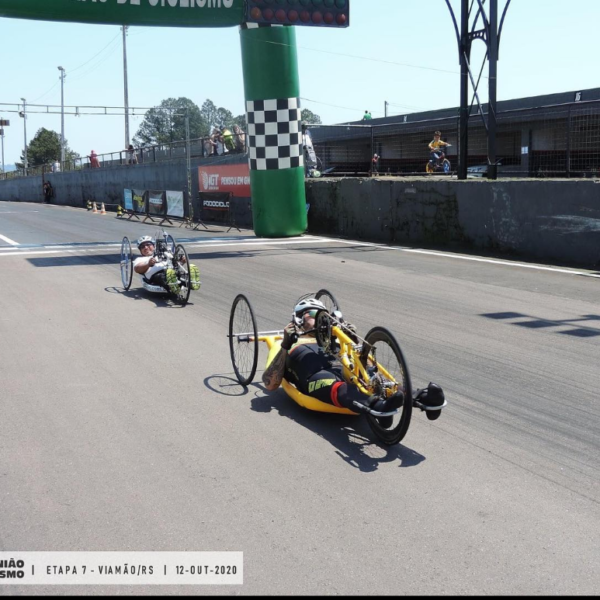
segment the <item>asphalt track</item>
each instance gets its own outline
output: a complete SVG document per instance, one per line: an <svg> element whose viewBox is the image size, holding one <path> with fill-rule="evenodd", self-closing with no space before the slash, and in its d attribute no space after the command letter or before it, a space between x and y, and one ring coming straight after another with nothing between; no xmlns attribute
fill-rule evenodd
<svg viewBox="0 0 600 600"><path fill-rule="evenodd" d="M22 203L0 203L0 551L244 551L244 586L47 586L0 586L0 594L381 594L592 595L600 589L599 423L600 283L598 273L470 256L306 236L290 240L259 240L252 233L211 226L209 231L167 227L201 269L202 286L184 309L141 290L135 280L131 292L122 291L118 262L120 239L155 232L156 226L70 208ZM381 324L393 331L406 354L416 388L435 380L445 389L449 404L439 420L431 423L417 410L403 443L388 449L376 444L366 423L359 418L311 413L294 404L283 392L265 393L258 378L246 391L235 382L226 337L231 301L242 291L252 300L260 330L280 329L289 319L296 297L326 287L337 296L345 317L362 332Z"/></svg>

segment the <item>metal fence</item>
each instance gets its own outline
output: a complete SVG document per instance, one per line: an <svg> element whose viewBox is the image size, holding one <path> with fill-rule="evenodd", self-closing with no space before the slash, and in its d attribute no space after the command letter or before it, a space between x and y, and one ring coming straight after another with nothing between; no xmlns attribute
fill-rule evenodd
<svg viewBox="0 0 600 600"><path fill-rule="evenodd" d="M127 150L97 155L93 161L91 156L79 157L71 161L65 161L59 171L70 171L97 168L125 166L135 164L143 164L187 158L186 140L167 144L136 148L133 153ZM213 144L214 138L208 137L190 140L190 158L206 157L237 153L242 154L247 151L246 134L232 134L233 142L229 148L223 143ZM0 174L0 180L29 176L41 175L55 171L52 164L45 164L26 169L20 169Z"/></svg>
<svg viewBox="0 0 600 600"><path fill-rule="evenodd" d="M497 160L499 176L520 177L600 177L600 102L592 101L501 112L497 114ZM451 173L456 173L458 166L459 121L457 117L411 121L380 125L358 125L310 126L319 169L325 176L350 175L424 175L430 155L429 145L436 130L442 131L442 140L452 144L445 152L451 164ZM468 177L481 177L487 175L487 135L481 114L472 114L469 121L468 162ZM375 153L379 156L375 174L372 160Z"/></svg>

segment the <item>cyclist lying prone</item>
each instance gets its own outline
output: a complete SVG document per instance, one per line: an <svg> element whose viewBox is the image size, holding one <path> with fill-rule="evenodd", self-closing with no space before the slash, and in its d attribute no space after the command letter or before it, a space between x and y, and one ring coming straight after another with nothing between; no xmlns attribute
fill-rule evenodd
<svg viewBox="0 0 600 600"><path fill-rule="evenodd" d="M390 412L402 406L404 399L403 391L399 391L387 399L382 399L378 396L368 397L361 393L357 387L344 381L342 367L332 356L324 353L314 340L314 334L305 334L314 329L317 311L326 308L322 302L313 298L300 301L295 307L292 322L285 327L280 350L263 374L262 380L268 392L276 390L284 378L302 393L325 403L357 412L357 407L352 403L356 401L379 412ZM380 423L387 428L393 417L380 417Z"/></svg>

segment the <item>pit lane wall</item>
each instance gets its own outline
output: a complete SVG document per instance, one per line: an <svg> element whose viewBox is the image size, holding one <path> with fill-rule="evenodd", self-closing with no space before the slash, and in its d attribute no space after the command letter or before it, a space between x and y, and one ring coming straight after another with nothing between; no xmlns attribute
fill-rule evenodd
<svg viewBox="0 0 600 600"><path fill-rule="evenodd" d="M569 265L592 269L600 266L600 180L578 180L470 180L464 181L420 178L352 178L307 180L308 226L310 234L331 235L391 244L507 253L523 259Z"/></svg>
<svg viewBox="0 0 600 600"><path fill-rule="evenodd" d="M443 249L499 252L523 259L594 269L600 267L600 181L591 179L577 180L502 179L495 182L484 180L455 181L438 178L332 178L306 180L306 197L310 207L308 214L308 232L382 243ZM51 174L45 176L57 191L53 203L86 208L87 199L99 202L122 202L123 188L170 190L187 189L186 161L165 162ZM0 180L0 200L42 202L42 177ZM192 160L192 194L195 202L198 196L198 166L205 164L233 164L243 162L247 157L239 156ZM250 201L236 203L236 224L245 228L252 228Z"/></svg>

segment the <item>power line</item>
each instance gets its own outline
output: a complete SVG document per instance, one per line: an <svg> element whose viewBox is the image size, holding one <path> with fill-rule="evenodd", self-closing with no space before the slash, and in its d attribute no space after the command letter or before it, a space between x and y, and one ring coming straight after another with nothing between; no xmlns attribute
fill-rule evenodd
<svg viewBox="0 0 600 600"><path fill-rule="evenodd" d="M456 75L460 75L460 71L453 71L437 68L398 62L368 57L323 50L301 46L297 46L298 48L315 52L328 54L350 58L371 61L391 65L438 72ZM280 42L257 40L252 40L257 43L263 43L291 47L291 45Z"/></svg>
<svg viewBox="0 0 600 600"><path fill-rule="evenodd" d="M87 61L75 68L70 70L71 74L86 65L93 60L98 56L105 50L118 38L120 34L118 32L117 35L113 38L111 40L107 45L103 47L100 51Z"/></svg>

